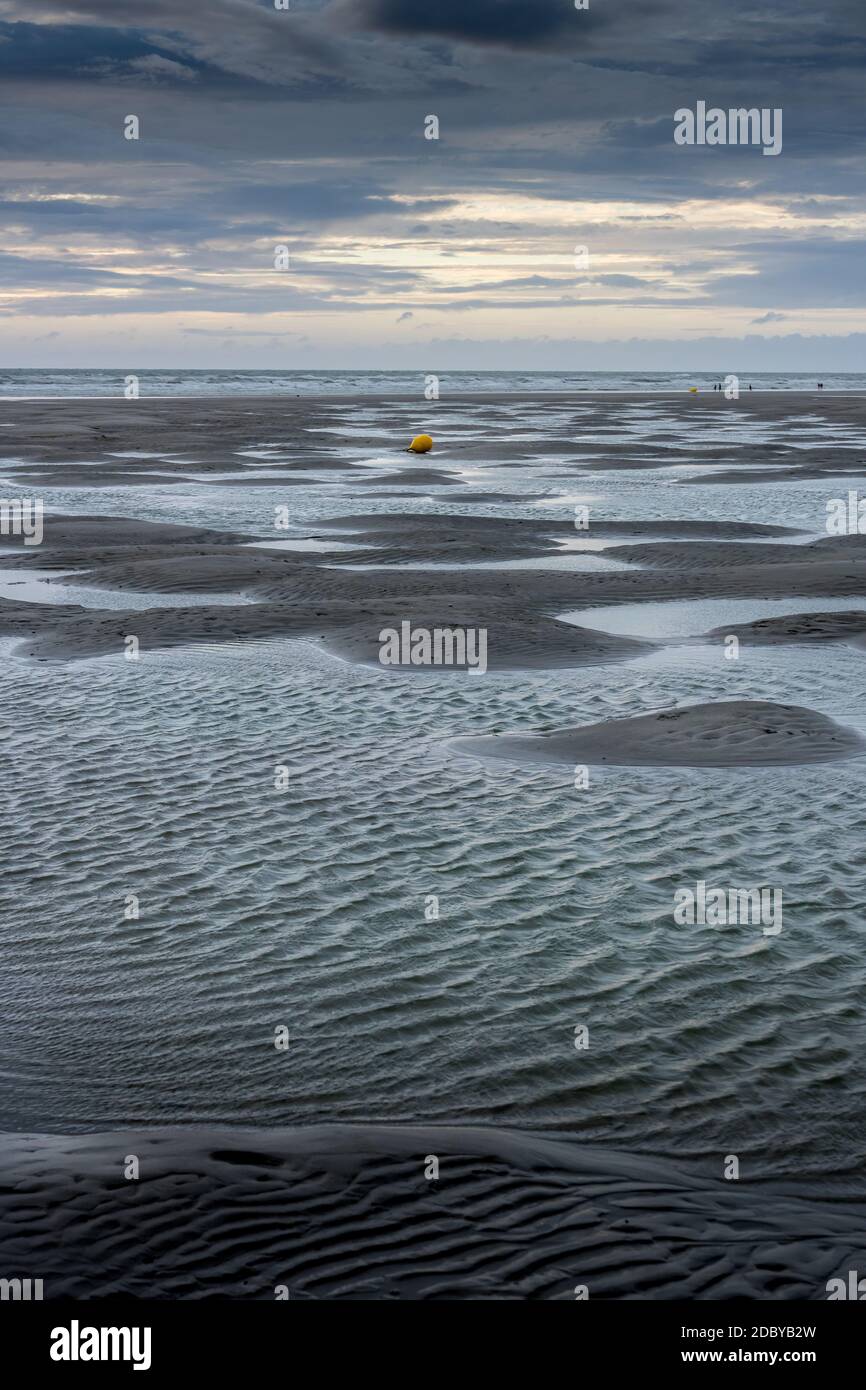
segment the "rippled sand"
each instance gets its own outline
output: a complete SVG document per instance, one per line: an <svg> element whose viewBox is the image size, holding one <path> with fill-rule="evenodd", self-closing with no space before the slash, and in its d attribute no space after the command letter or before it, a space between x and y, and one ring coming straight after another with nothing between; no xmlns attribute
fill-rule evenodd
<svg viewBox="0 0 866 1390"><path fill-rule="evenodd" d="M853 603L866 610L866 556L858 540L824 538L825 502L845 484L808 477L808 470L864 449L861 401L751 400L464 401L423 419L418 402L87 403L15 408L21 432L4 475L38 487L54 515L86 517L28 555L3 537L3 570L34 570L55 602L0 603L7 856L3 913L5 1166L23 1177L0 1197L0 1230L22 1242L25 1222L57 1291L101 1292L124 1282L111 1232L127 1197L147 1214L124 1238L143 1245L128 1291L271 1297L278 1270L301 1297L570 1297L589 1260L591 1290L616 1296L822 1296L823 1281L858 1253L864 1132L862 760L769 767L592 767L588 786L575 788L570 767L484 761L456 752L454 741L651 717L672 707L742 701L794 706L862 735L866 670ZM382 670L369 643L383 617L441 616L450 602L509 636L514 663L486 673ZM677 887L700 880L783 888L785 930L772 939L749 925L677 927L671 913ZM428 463L520 501L431 502L451 481L399 484L403 446L417 423L442 441ZM608 631L583 614L643 603L695 606L676 634ZM574 530L572 495L587 495L607 569L569 571L560 545ZM422 1178L430 1125L450 1128L436 1190ZM117 1177L127 1144L152 1160L150 1193ZM771 485L749 479L767 453L803 475ZM305 1126L380 1126L328 1137L310 1163ZM319 537L350 550L268 550L254 543ZM397 498L354 497L359 474L386 476ZM783 603L787 623L760 630L766 598ZM740 472L744 482L708 486L707 464ZM707 603L730 604L735 626L706 621ZM740 660L725 660L724 635L741 634ZM740 1182L720 1177L728 1154L740 1156ZM274 531L274 507L288 505L292 530ZM284 1145L280 1168L248 1157ZM142 637L139 661L123 656L129 631ZM277 468L273 490L243 473ZM114 1132L116 1140L41 1137ZM87 488L87 466L113 474Z"/></svg>
<svg viewBox="0 0 866 1390"><path fill-rule="evenodd" d="M0 1209L0 1237L7 1263L40 1271L46 1298L181 1298L409 1300L554 1300L636 1298L818 1299L826 1297L827 1281L864 1265L863 1202L832 1202L779 1185L744 1186L733 1201L729 1186L708 1170L697 1175L670 1161L630 1156L549 1136L496 1128L332 1125L296 1130L205 1130L90 1135L79 1139L21 1136L0 1140L0 1159L14 1191ZM135 1160L138 1177L123 1178Z"/></svg>
<svg viewBox="0 0 866 1390"><path fill-rule="evenodd" d="M632 718L619 719L527 737L494 735L486 738L455 739L455 749L485 757L571 765L581 763L627 767L771 767L835 761L866 755L866 738L811 710L764 701L731 700L700 703Z"/></svg>

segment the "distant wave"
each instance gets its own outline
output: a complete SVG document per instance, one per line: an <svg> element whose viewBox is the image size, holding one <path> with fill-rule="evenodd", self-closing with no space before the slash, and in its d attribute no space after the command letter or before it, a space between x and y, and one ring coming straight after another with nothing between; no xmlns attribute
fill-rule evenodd
<svg viewBox="0 0 866 1390"><path fill-rule="evenodd" d="M127 370L137 372L143 396L260 395L405 394L423 398L426 377L422 370L338 371L195 370L131 369L8 369L0 372L0 398L122 396ZM647 372L455 371L439 373L441 395L474 392L646 392L686 391L692 384L706 390L719 382L720 374L709 372ZM816 374L763 372L742 375L741 388L784 391L814 390L820 379L827 391L866 391L866 373L824 373L820 378Z"/></svg>

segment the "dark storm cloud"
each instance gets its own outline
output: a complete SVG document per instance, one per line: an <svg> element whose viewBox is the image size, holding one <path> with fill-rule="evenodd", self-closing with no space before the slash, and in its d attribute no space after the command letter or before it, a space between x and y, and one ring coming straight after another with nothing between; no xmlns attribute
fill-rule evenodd
<svg viewBox="0 0 866 1390"><path fill-rule="evenodd" d="M72 25L42 25L0 22L0 73L4 80L22 80L34 77L72 79L85 67L100 59L121 63L143 58L154 51L154 46L133 29L124 31L115 28L83 27Z"/></svg>
<svg viewBox="0 0 866 1390"><path fill-rule="evenodd" d="M563 0L439 0L362 0L355 8L361 21L382 31L403 35L430 35L461 40L475 44L534 45L575 36L575 23L594 28L606 21L596 8L585 11L576 18L574 5Z"/></svg>
<svg viewBox="0 0 866 1390"><path fill-rule="evenodd" d="M524 54L523 80L530 83L557 59L593 64L601 75L613 69L652 77L670 73L720 85L760 76L765 83L788 82L794 95L798 82L847 69L855 73L866 52L863 12L858 0L765 0L758 8L748 0L729 0L697 9L668 0L593 0L588 11L576 11L571 0L324 0L292 0L291 11L277 12L267 0L147 0L132 7L104 0L2 0L0 13L42 29L68 29L78 27L87 38L69 39L70 46L88 43L95 52L110 45L105 30L112 29L134 47L146 34L154 45L188 63L201 63L250 80L286 86L303 73L307 79L327 74L351 90L396 89L407 76L411 89L434 89L461 64L458 47L483 48L492 69L486 73L471 64L471 83L497 86L495 67L501 60L513 83L515 51ZM411 63L419 39L423 42L422 61ZM365 41L366 34L378 36L379 48ZM543 107L545 92L535 91L535 101ZM48 39L30 39L35 48Z"/></svg>
<svg viewBox="0 0 866 1390"><path fill-rule="evenodd" d="M317 5L302 12L294 0L292 10L281 12L256 0L155 0L142 0L133 6L116 0L70 0L61 6L50 0L0 0L0 16L19 21L19 29L78 29L79 37L68 40L74 53L88 46L94 59L123 57L123 51L114 54L105 30L149 40L160 53L188 65L250 83L272 83L285 86L298 79L311 83L326 77L334 80L344 67L340 43L321 19ZM54 73L50 44L46 49L42 76ZM37 54L43 40L37 35L29 41ZM344 74L351 84L351 73L346 68ZM27 42L20 33L17 42Z"/></svg>

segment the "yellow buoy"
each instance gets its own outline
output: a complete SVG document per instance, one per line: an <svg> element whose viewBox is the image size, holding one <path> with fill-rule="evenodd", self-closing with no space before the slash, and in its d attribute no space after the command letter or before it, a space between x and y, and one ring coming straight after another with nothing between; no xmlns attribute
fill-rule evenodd
<svg viewBox="0 0 866 1390"><path fill-rule="evenodd" d="M420 434L413 439L408 450L417 453L425 453L431 450L433 446L433 439L427 434Z"/></svg>
<svg viewBox="0 0 866 1390"><path fill-rule="evenodd" d="M698 392L698 388L696 387L690 387L689 389L690 393L697 394Z"/></svg>

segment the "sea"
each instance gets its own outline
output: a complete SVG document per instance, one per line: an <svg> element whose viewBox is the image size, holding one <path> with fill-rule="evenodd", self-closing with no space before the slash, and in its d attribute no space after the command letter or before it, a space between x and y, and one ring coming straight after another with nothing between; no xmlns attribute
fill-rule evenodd
<svg viewBox="0 0 866 1390"><path fill-rule="evenodd" d="M138 377L141 395L156 396L242 395L423 394L431 375L437 378L440 394L484 392L632 392L649 393L687 390L691 385L705 391L726 380L730 367L717 372L658 372L436 371L433 363L429 372L398 370L386 371L210 370L110 369L0 369L0 397L65 397L123 396L128 374ZM821 382L825 390L849 392L866 391L866 373L813 372L809 373L746 373L739 378L740 390L811 391Z"/></svg>

